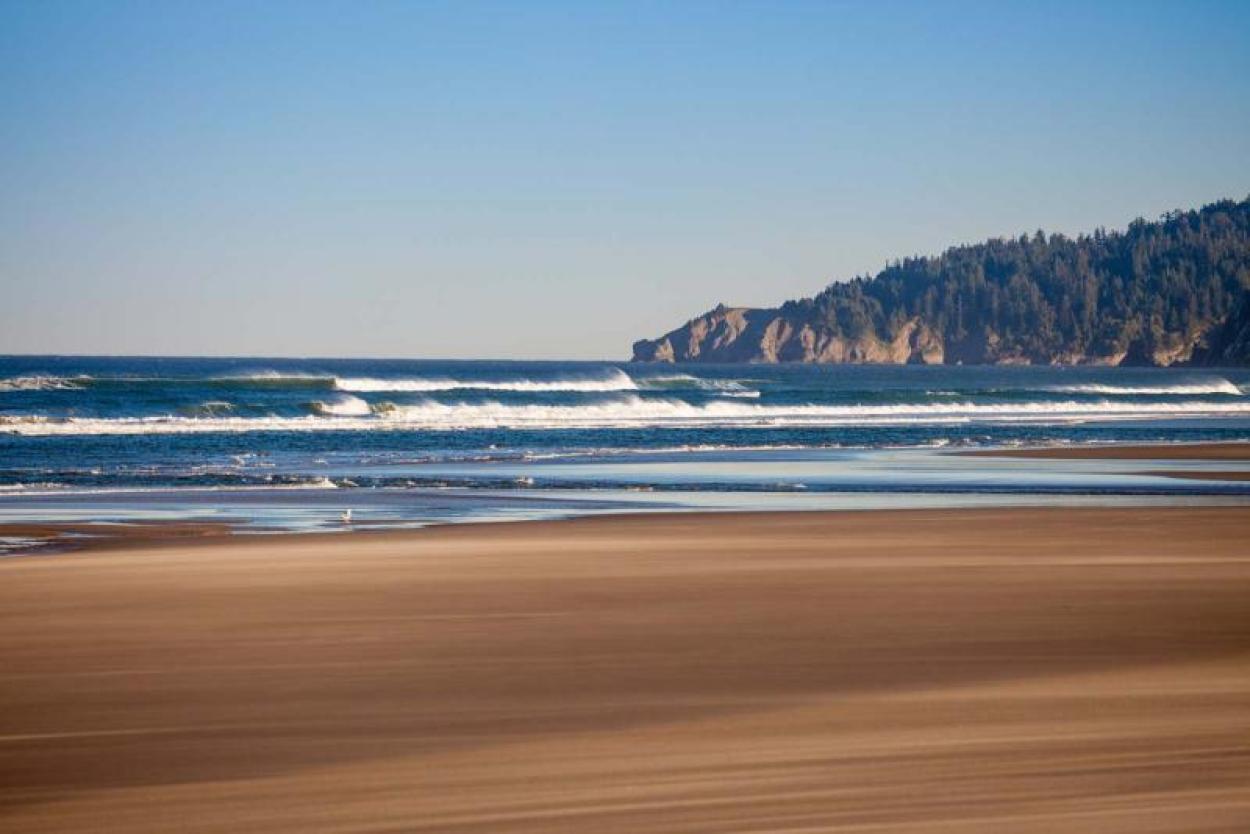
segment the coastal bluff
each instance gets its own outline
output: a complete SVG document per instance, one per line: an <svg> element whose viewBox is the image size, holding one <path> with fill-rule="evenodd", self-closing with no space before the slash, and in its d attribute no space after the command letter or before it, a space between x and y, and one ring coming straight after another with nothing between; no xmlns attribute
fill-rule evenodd
<svg viewBox="0 0 1250 834"><path fill-rule="evenodd" d="M940 335L918 319L907 321L891 339L868 333L847 337L781 309L730 308L721 305L658 339L638 341L634 345L633 362L677 362L774 363L785 362L834 363L941 364L946 356Z"/></svg>
<svg viewBox="0 0 1250 834"><path fill-rule="evenodd" d="M1125 230L1070 237L1038 233L949 249L940 255L895 261L874 276L833 283L819 294L771 308L720 305L662 336L633 343L634 362L1104 365L1108 366L1241 365L1250 363L1250 200L1214 203L1196 211L1166 213L1158 222L1135 221Z"/></svg>

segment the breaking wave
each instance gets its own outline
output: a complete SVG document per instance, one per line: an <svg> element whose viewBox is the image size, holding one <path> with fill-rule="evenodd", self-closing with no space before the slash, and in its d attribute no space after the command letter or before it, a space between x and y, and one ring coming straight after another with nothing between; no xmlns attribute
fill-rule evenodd
<svg viewBox="0 0 1250 834"><path fill-rule="evenodd" d="M84 387L84 383L90 381L90 377L65 377L32 375L0 379L0 392L22 391L76 390Z"/></svg>
<svg viewBox="0 0 1250 834"><path fill-rule="evenodd" d="M362 399L347 394L331 402L315 401L310 404L312 411L316 414L337 417L347 417L366 416L373 413L369 403Z"/></svg>
<svg viewBox="0 0 1250 834"><path fill-rule="evenodd" d="M182 376L73 376L30 375L0 379L0 392L100 389L176 389L190 387L249 389L301 389L355 393L433 393L453 391L492 391L522 393L622 393L640 391L697 391L733 398L757 398L761 393L734 380L707 379L687 374L661 375L635 379L620 369L613 368L592 376L571 375L554 379L508 378L484 379L445 377L352 377L329 374L285 372L267 370L204 377Z"/></svg>
<svg viewBox="0 0 1250 834"><path fill-rule="evenodd" d="M0 379L0 391L36 391L158 387L171 388L194 386L237 388L296 388L307 387L325 389L333 388L336 377L329 375L261 371L252 373L203 377L175 376L100 376L80 375L69 377L42 375L29 375Z"/></svg>
<svg viewBox="0 0 1250 834"><path fill-rule="evenodd" d="M316 388L332 388L336 379L333 375L271 371L258 371L248 373L230 374L199 379L194 377L184 378L116 378L117 382L149 382L165 384L206 384L235 387L286 388L311 387Z"/></svg>
<svg viewBox="0 0 1250 834"><path fill-rule="evenodd" d="M182 413L186 416L194 417L207 418L226 416L232 414L235 409L233 404L225 401L208 401L200 404L182 409Z"/></svg>
<svg viewBox="0 0 1250 834"><path fill-rule="evenodd" d="M673 374L645 377L636 380L639 388L648 390L669 391L691 390L714 393L731 398L757 398L761 395L759 391L748 387L738 380L711 379L685 374Z"/></svg>
<svg viewBox="0 0 1250 834"><path fill-rule="evenodd" d="M1218 379L1202 382L1196 382L1165 386L1127 386L1100 384L1084 384L1053 386L1045 390L1062 393L1098 394L1112 396L1153 395L1157 396L1180 395L1207 395L1216 394L1240 396L1244 393L1240 387L1228 380Z"/></svg>
<svg viewBox="0 0 1250 834"><path fill-rule="evenodd" d="M914 404L798 405L771 405L719 400L697 404L671 399L650 399L630 396L595 403L572 405L425 402L409 405L384 404L373 408L357 397L320 404L318 414L299 417L213 417L157 416L101 419L89 418L50 419L42 415L0 416L0 431L23 435L96 435L284 431L289 432L407 430L648 428L715 427L826 427L868 425L925 425L1020 422L1044 424L1133 419L1250 415L1250 402L1200 401L1160 403L1102 402L1037 402L989 404L960 402Z"/></svg>
<svg viewBox="0 0 1250 834"><path fill-rule="evenodd" d="M360 393L379 392L435 392L457 390L477 390L523 392L621 392L638 390L638 386L631 377L618 369L602 376L581 378L575 377L551 380L518 379L497 381L447 378L409 378L399 379L377 378L335 378L334 386L337 390Z"/></svg>

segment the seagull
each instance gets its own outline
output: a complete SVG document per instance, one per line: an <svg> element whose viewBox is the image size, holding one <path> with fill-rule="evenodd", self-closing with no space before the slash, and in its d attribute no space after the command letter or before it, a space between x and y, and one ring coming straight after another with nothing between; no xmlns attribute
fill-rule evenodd
<svg viewBox="0 0 1250 834"><path fill-rule="evenodd" d="M345 524L349 524L352 523L352 510L349 508L342 513L340 517L340 521Z"/></svg>

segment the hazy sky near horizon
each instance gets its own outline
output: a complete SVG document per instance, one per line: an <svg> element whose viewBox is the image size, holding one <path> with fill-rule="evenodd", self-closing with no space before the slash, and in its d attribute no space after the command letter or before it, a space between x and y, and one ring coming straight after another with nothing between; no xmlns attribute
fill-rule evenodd
<svg viewBox="0 0 1250 834"><path fill-rule="evenodd" d="M718 303L773 305L910 254L935 253L951 244L1035 230L1078 232L1250 192L1250 2L961 3L448 3L3 2L0 18L0 352L501 358L628 358L632 340L657 335Z"/></svg>

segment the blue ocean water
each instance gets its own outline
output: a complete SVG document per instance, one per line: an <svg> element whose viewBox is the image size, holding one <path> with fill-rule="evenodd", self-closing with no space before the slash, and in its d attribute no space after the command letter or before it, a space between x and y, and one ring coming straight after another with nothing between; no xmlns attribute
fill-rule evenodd
<svg viewBox="0 0 1250 834"><path fill-rule="evenodd" d="M1012 367L833 366L656 366L619 363L281 359L0 357L0 518L52 518L58 507L83 507L88 515L104 506L229 508L246 519L264 513L252 508L284 503L322 519L328 507L350 503L382 517L422 521L467 516L514 517L497 507L532 509L689 505L695 496L734 494L732 506L766 506L778 494L843 496L886 495L1241 495L1245 484L1123 476L1127 467L1027 466L952 456L943 452L964 447L1126 441L1250 440L1250 371Z"/></svg>

